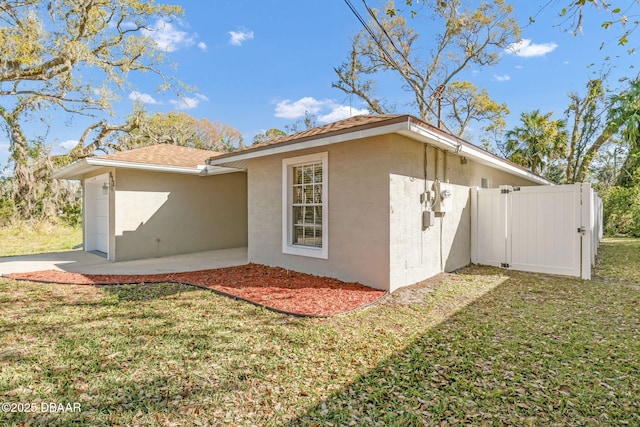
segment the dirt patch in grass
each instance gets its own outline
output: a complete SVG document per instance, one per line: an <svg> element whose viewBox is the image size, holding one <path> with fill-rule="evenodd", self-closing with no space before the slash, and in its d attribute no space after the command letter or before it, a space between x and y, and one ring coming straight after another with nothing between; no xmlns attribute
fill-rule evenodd
<svg viewBox="0 0 640 427"><path fill-rule="evenodd" d="M143 275L97 275L73 273L51 270L6 275L15 279L64 284L105 285L147 283L182 283L207 288L226 295L242 299L283 313L307 316L328 316L342 314L371 304L383 297L387 292L370 288L357 283L346 283L336 279L300 273L280 268L253 264L241 266L191 272Z"/></svg>
<svg viewBox="0 0 640 427"><path fill-rule="evenodd" d="M453 275L446 273L442 273L440 274L428 279L410 286L404 287L397 290L385 298L384 303L389 304L398 304L402 305L419 304L424 303L426 297L435 291L438 285L442 283L445 279L453 277Z"/></svg>

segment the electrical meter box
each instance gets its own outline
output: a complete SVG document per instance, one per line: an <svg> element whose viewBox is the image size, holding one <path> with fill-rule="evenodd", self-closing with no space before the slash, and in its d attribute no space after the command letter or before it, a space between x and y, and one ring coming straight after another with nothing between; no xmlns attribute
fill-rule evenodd
<svg viewBox="0 0 640 427"><path fill-rule="evenodd" d="M435 199L433 205L433 211L442 213L452 211L452 195L449 184L436 181L434 184Z"/></svg>

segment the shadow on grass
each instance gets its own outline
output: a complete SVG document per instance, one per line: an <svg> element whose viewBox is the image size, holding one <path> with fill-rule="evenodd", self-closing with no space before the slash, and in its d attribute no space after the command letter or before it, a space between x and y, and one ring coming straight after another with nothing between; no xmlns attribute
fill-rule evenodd
<svg viewBox="0 0 640 427"><path fill-rule="evenodd" d="M640 346L637 342L637 326L640 322L640 315L634 307L639 295L624 301L624 290L603 295L605 285L568 278L503 271L505 281L441 323L428 330L403 349L290 422L287 426L310 425L424 426L437 425L576 425L608 423L640 424L640 406L636 400L640 387L634 379L640 372ZM493 269L471 266L468 274L494 274Z"/></svg>
<svg viewBox="0 0 640 427"><path fill-rule="evenodd" d="M142 283L138 284L125 284L103 285L95 285L100 289L110 295L116 297L118 301L148 301L187 292L194 292L203 290L193 286L179 283Z"/></svg>

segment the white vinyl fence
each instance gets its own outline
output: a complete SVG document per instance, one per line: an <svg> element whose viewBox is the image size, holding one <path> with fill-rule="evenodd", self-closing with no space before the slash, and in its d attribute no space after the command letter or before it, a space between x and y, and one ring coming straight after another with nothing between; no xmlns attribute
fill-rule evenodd
<svg viewBox="0 0 640 427"><path fill-rule="evenodd" d="M518 187L502 186L498 189L484 189L473 186L471 193L472 223L472 263L495 266L517 270L565 275L591 279L591 271L602 234L602 201L587 183L569 185Z"/></svg>

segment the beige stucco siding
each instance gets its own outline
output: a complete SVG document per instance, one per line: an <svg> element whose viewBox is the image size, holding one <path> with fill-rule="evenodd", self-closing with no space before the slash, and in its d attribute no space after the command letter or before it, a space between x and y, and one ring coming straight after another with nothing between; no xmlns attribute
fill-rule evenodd
<svg viewBox="0 0 640 427"><path fill-rule="evenodd" d="M443 215L436 212L433 226L423 229L422 224L422 212L428 208L421 201L420 195L425 190L424 171L424 144L397 135L394 141L390 158L389 181L388 189L390 196L390 291L418 282L441 272L454 270L470 263L471 249L470 186L480 186L482 177L488 179L491 187L507 184L517 186L536 185L527 180L469 160L463 164L459 155L442 151L429 146L427 150L427 189L431 191L435 178L446 184L452 195L450 210Z"/></svg>
<svg viewBox="0 0 640 427"><path fill-rule="evenodd" d="M460 156L428 146L427 151L427 189L431 189L436 177L452 192L451 210L443 215L436 213L434 226L422 230L422 212L427 209L419 197L424 191L424 144L399 135L388 135L367 140L358 140L311 149L250 159L248 165L248 254L250 262L279 266L302 272L333 277L391 291L420 281L444 271L451 271L468 264L471 256L470 186L481 186L482 177L493 187L506 184L520 186L536 184L527 180L469 160L462 164ZM322 152L328 152L329 186L329 223L328 260L282 253L283 210L282 201L283 193L282 160Z"/></svg>
<svg viewBox="0 0 640 427"><path fill-rule="evenodd" d="M178 174L118 169L115 176L114 215L114 257L116 261L146 258L209 250L247 246L247 218L246 173L235 173L202 177Z"/></svg>
<svg viewBox="0 0 640 427"><path fill-rule="evenodd" d="M248 167L248 194L249 232L248 255L250 262L279 266L313 274L334 277L347 281L356 281L381 289L387 289L389 281L389 207L388 180L388 157L391 140L389 135L365 141L352 141L320 148L250 159ZM282 159L289 158L328 151L328 229L328 260L282 253L282 194Z"/></svg>

